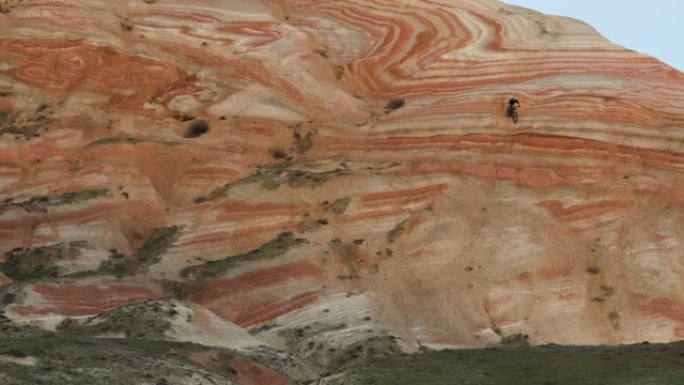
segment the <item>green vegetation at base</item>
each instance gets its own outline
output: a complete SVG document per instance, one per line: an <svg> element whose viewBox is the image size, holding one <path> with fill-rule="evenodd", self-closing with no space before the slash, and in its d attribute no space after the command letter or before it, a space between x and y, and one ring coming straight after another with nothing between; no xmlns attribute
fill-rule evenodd
<svg viewBox="0 0 684 385"><path fill-rule="evenodd" d="M159 340L165 328L164 320L175 316L173 303L159 301L149 301L142 304L119 309L57 333L12 324L0 311L0 383L4 385L65 384L161 384L188 383L200 385L242 383L232 362L236 358L266 366L291 378L293 384L344 385L635 385L681 385L684 377L684 343L582 347L578 346L502 347L477 350L428 351L410 355L399 353L392 337L378 337L353 344L339 352L331 352L332 346L320 345L309 338L316 330L303 328L293 330L290 340L297 356L327 369L319 379L306 373L292 356L262 354L256 351L249 357L235 351L186 343ZM93 336L112 331L125 334L134 338L93 338Z"/></svg>
<svg viewBox="0 0 684 385"><path fill-rule="evenodd" d="M480 350L432 351L425 353L380 359L361 367L348 371L344 377L324 383L331 385L457 385L463 384L494 385L644 385L648 384L667 385L681 385L684 380L684 342L668 344L648 344L608 347L604 346L592 347L547 346L516 348L493 348Z"/></svg>
<svg viewBox="0 0 684 385"><path fill-rule="evenodd" d="M191 358L196 354L212 354L212 349L194 344L152 340L122 339L104 339L70 335L63 335L31 329L25 329L18 333L3 333L0 339L0 382L4 385L42 385L62 384L79 385L104 384L113 385L189 383L207 385L224 384L229 380L234 379L235 370L230 367L229 360L233 355L230 351L221 350L211 355L223 358L221 362L213 367L203 367Z"/></svg>
<svg viewBox="0 0 684 385"><path fill-rule="evenodd" d="M291 334L285 337L287 342L288 351L295 352L295 356L303 358L329 373L341 372L347 369L353 370L370 362L374 362L384 357L402 355L401 350L393 336L373 336L360 340L348 345L336 343L331 344L314 338L307 338L311 330L300 328L285 330L279 333L283 337L283 332ZM337 325L340 329L345 329L345 324ZM318 331L313 329L314 336ZM337 327L333 326L333 330Z"/></svg>

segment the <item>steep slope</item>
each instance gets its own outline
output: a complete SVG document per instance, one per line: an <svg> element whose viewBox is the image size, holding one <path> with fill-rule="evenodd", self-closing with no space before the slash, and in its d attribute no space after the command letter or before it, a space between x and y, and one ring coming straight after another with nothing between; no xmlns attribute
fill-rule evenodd
<svg viewBox="0 0 684 385"><path fill-rule="evenodd" d="M173 321L163 337L226 346L294 353L320 373L379 352L426 347L479 347L525 336L531 343L606 344L678 340L684 336L683 180L684 75L656 60L615 46L579 21L548 16L489 0L386 1L382 0L300 1L86 1L5 1L0 18L0 219L1 285L5 285L4 313L15 323L53 328L143 301L173 297L206 322L189 325ZM512 94L523 102L518 125L505 116L505 103Z"/></svg>

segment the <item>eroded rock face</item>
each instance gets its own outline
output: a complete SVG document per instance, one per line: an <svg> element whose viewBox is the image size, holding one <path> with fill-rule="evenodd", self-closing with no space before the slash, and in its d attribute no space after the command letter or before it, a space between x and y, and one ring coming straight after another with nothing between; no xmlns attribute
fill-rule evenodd
<svg viewBox="0 0 684 385"><path fill-rule="evenodd" d="M199 314L210 310L231 326L214 326L209 335L240 326L265 343L326 362L360 340L394 335L403 348L480 346L522 336L531 343L604 344L674 340L684 338L683 176L684 75L656 60L613 45L580 21L550 17L494 1L191 1L75 1L17 3L0 15L0 187L0 252L31 281L4 268L0 283L14 281L12 302L5 304L6 314L18 322L92 316L119 306L161 297L183 300ZM517 126L505 114L505 104L513 94L523 103ZM17 256L40 256L45 266L17 263ZM200 327L184 327L171 333L186 335Z"/></svg>

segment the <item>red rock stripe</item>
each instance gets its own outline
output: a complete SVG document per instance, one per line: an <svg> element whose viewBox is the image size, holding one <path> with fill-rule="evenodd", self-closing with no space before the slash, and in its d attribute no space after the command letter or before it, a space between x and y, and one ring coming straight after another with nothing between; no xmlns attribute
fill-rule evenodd
<svg viewBox="0 0 684 385"><path fill-rule="evenodd" d="M201 304L205 304L217 298L225 296L240 296L247 292L257 288L276 284L283 281L294 279L321 278L323 271L320 267L309 262L303 261L255 271L243 274L234 278L211 280L192 295L192 300Z"/></svg>
<svg viewBox="0 0 684 385"><path fill-rule="evenodd" d="M316 302L320 298L321 292L308 292L294 296L290 299L267 301L255 304L246 308L237 309L235 313L231 315L230 320L239 326L247 328L254 327L274 319L278 317Z"/></svg>
<svg viewBox="0 0 684 385"><path fill-rule="evenodd" d="M545 208L554 217L569 221L582 220L591 218L613 212L619 211L631 207L631 203L623 201L614 201L605 200L601 201L582 204L571 205L564 207L563 202L557 201L543 201L538 203L537 205Z"/></svg>
<svg viewBox="0 0 684 385"><path fill-rule="evenodd" d="M78 285L38 284L31 289L42 296L45 305L22 305L16 306L12 310L23 316L39 315L51 313L69 316L79 316L102 313L128 304L139 302L159 297L146 287L138 286L117 284L105 285Z"/></svg>
<svg viewBox="0 0 684 385"><path fill-rule="evenodd" d="M365 207L373 207L386 204L402 204L429 199L432 197L440 195L444 190L448 189L447 184L437 184L439 185L434 185L402 190L386 191L374 193L368 193L359 196Z"/></svg>

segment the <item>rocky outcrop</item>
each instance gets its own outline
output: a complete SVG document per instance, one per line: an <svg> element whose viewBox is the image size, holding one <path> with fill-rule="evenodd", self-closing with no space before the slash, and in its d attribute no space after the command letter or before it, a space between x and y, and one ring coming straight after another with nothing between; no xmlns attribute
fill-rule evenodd
<svg viewBox="0 0 684 385"><path fill-rule="evenodd" d="M280 1L88 1L19 2L0 15L0 186L0 251L16 297L4 310L16 322L91 316L128 304L166 296L182 300L197 314L211 313L250 332L258 340L314 360L316 365L343 365L369 353L363 342L394 336L401 348L481 346L523 336L531 343L602 344L676 340L684 337L683 180L684 75L652 58L615 46L580 21L548 16L494 1ZM517 126L505 114L506 101L513 94L523 103ZM251 373L249 365L235 361L239 373ZM183 326L183 340L200 327Z"/></svg>

